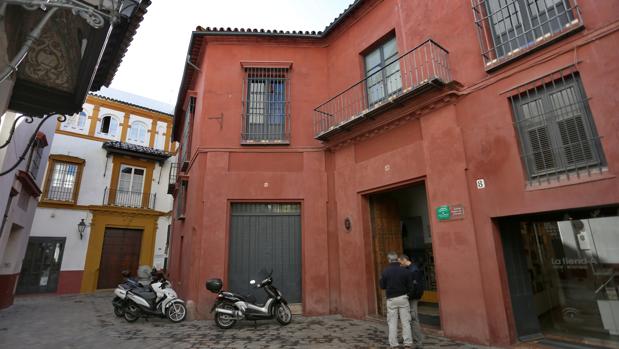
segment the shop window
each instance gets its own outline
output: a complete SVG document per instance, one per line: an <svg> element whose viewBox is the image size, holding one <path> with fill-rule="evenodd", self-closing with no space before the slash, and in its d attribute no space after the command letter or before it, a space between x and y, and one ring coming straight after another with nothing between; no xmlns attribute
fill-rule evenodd
<svg viewBox="0 0 619 349"><path fill-rule="evenodd" d="M111 137L116 137L119 124L117 119L110 115L106 115L101 119L101 123L99 133L107 135Z"/></svg>
<svg viewBox="0 0 619 349"><path fill-rule="evenodd" d="M472 4L475 21L482 50L482 55L486 66L492 66L516 56L531 48L558 37L559 34L581 27L582 21L576 0L472 0Z"/></svg>
<svg viewBox="0 0 619 349"><path fill-rule="evenodd" d="M71 203L76 203L80 184L81 176L85 160L81 159L62 155L50 155L48 170L45 186L43 200Z"/></svg>
<svg viewBox="0 0 619 349"><path fill-rule="evenodd" d="M402 85L400 71L400 65L398 61L398 52L395 36L388 40L369 53L364 56L365 67L367 96L369 106L373 105L401 90Z"/></svg>
<svg viewBox="0 0 619 349"><path fill-rule="evenodd" d="M288 68L245 68L244 97L244 108L242 138L242 143L274 143L287 142L289 138L288 112L289 104L289 87Z"/></svg>
<svg viewBox="0 0 619 349"><path fill-rule="evenodd" d="M550 76L543 81L534 82L535 87L510 97L514 113L516 127L519 135L523 162L529 179L543 178L553 176L557 176L582 169L589 169L602 166L605 162L600 141L578 73L572 72L567 74L561 73Z"/></svg>

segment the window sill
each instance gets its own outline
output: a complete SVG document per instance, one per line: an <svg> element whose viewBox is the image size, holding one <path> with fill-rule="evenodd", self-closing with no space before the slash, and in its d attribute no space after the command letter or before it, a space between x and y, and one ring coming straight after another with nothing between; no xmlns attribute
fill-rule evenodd
<svg viewBox="0 0 619 349"><path fill-rule="evenodd" d="M617 176L609 172L607 167L603 167L600 171L591 171L591 173L585 170L570 172L550 179L529 180L526 185L525 191L533 191L549 189L574 185L611 179L615 179Z"/></svg>
<svg viewBox="0 0 619 349"><path fill-rule="evenodd" d="M179 220L184 221L186 217L184 216L186 215L183 215L179 216L175 219Z"/></svg>
<svg viewBox="0 0 619 349"><path fill-rule="evenodd" d="M38 197L42 192L38 186L35 180L30 173L29 173L20 169L16 175L18 180L22 183L22 187L33 197Z"/></svg>
<svg viewBox="0 0 619 349"><path fill-rule="evenodd" d="M282 146L290 145L290 141L288 140L242 140L240 144L243 145L253 146L272 145L284 145Z"/></svg>
<svg viewBox="0 0 619 349"><path fill-rule="evenodd" d="M563 31L553 34L547 34L536 39L530 46L518 48L511 51L501 58L497 58L485 63L485 71L489 73L497 70L529 55L560 40L568 37L584 29L584 23L575 19L566 26Z"/></svg>
<svg viewBox="0 0 619 349"><path fill-rule="evenodd" d="M59 208L68 208L75 207L77 206L75 202L73 201L58 201L46 199L42 199L39 203L38 207Z"/></svg>

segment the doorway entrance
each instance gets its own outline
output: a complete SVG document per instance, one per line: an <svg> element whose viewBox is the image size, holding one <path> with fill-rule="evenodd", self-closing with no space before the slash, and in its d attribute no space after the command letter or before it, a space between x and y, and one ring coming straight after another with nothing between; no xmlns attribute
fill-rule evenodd
<svg viewBox="0 0 619 349"><path fill-rule="evenodd" d="M504 220L500 222L500 227L513 311L518 336L522 340L532 337L560 337L568 339L573 336L575 340L591 339L615 342L619 341L619 229L619 216L588 218L565 212L554 215Z"/></svg>
<svg viewBox="0 0 619 349"><path fill-rule="evenodd" d="M16 291L17 294L40 293L45 293L56 292L57 288L65 242L65 238L55 237L31 237L28 242L26 253L23 262L20 276Z"/></svg>
<svg viewBox="0 0 619 349"><path fill-rule="evenodd" d="M106 228L104 235L104 239L99 269L97 288L102 289L114 288L123 281L123 277L120 273L124 270L129 270L132 274L136 273L138 268L142 237L143 230L129 229Z"/></svg>
<svg viewBox="0 0 619 349"><path fill-rule="evenodd" d="M385 192L369 195L369 200L372 236L372 243L375 275L377 316L386 316L386 301L385 292L378 287L380 275L388 264L386 256L388 252L393 251L410 256L420 267L424 272L426 290L419 304L420 322L430 325L440 327L438 294L436 284L431 234L428 212L426 191L424 182Z"/></svg>

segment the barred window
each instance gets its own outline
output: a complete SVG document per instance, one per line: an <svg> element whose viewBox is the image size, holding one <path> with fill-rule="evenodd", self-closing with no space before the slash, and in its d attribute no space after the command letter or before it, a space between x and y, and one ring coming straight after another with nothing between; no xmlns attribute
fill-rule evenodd
<svg viewBox="0 0 619 349"><path fill-rule="evenodd" d="M244 108L242 138L243 143L265 142L270 143L288 142L289 138L288 110L289 106L289 81L287 68L246 68L244 84Z"/></svg>
<svg viewBox="0 0 619 349"><path fill-rule="evenodd" d="M541 178L559 175L582 169L589 169L602 166L605 162L603 152L589 108L588 101L583 89L578 73L574 72L566 74L560 72L548 76L535 87L510 97L515 117L515 123L520 139L523 162L526 168L529 179Z"/></svg>
<svg viewBox="0 0 619 349"><path fill-rule="evenodd" d="M75 188L78 166L75 164L60 162L54 162L52 176L50 179L50 183L47 194L47 199L58 201L73 201L73 193Z"/></svg>
<svg viewBox="0 0 619 349"><path fill-rule="evenodd" d="M576 0L472 0L473 10L484 61L487 66L495 64L519 54L521 50L533 47L562 33L578 27L582 20Z"/></svg>

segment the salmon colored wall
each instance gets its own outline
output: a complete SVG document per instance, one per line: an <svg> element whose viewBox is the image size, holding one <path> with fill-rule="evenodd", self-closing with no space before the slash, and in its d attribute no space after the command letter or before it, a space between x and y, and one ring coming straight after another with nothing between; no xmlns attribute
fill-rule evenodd
<svg viewBox="0 0 619 349"><path fill-rule="evenodd" d="M194 162L190 165L186 220L175 220L172 248L171 273L183 297L196 302L198 316L206 316L215 296L204 289L205 279L212 277L226 278L230 203L245 201L289 201L302 203L302 295L306 315L338 313L359 319L375 313L375 291L368 195L393 187L425 181L435 257L442 327L447 336L478 343L505 345L516 341L499 233L492 220L504 216L619 203L619 183L616 178L619 162L619 120L615 116L619 102L615 95L619 87L618 15L619 1L580 2L585 29L488 73L484 69L470 2L385 0L367 0L324 39L258 37L254 36L206 36L193 87L198 95L192 142ZM528 188L508 98L504 91L576 62L608 164L608 171L561 183ZM361 53L389 32L395 32L401 55L430 37L448 50L452 77L463 85L449 95L446 89L426 92L322 144L313 138L312 109L360 80L364 73ZM240 61L290 61L292 139L289 146L240 146L243 71ZM463 204L466 219L446 222L436 221L435 208L444 204ZM485 178L487 187L480 191L474 186L476 178ZM344 230L344 218L351 218L352 230ZM438 101L419 114L421 104ZM179 247L181 234L185 242L181 256ZM224 115L222 124L210 117Z"/></svg>

